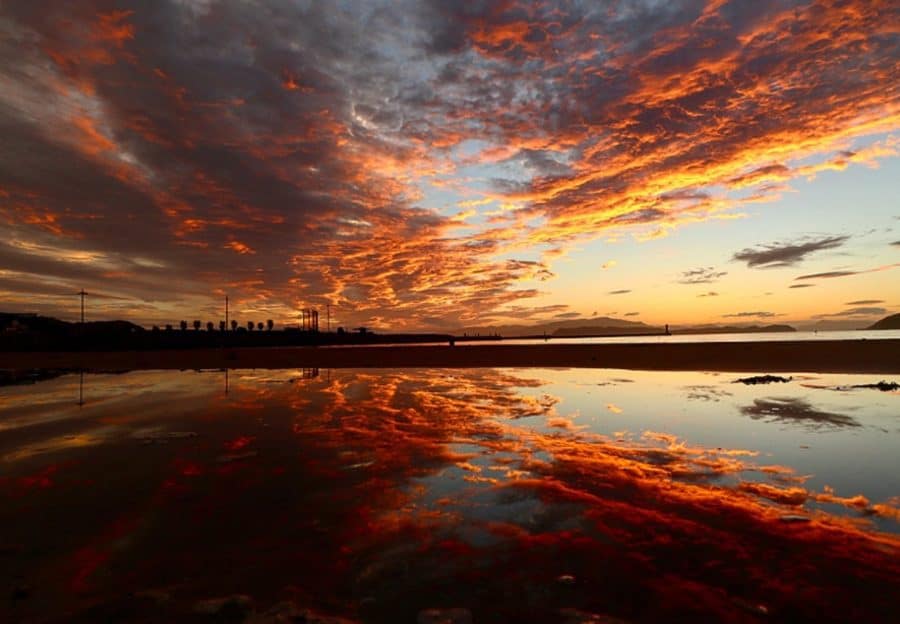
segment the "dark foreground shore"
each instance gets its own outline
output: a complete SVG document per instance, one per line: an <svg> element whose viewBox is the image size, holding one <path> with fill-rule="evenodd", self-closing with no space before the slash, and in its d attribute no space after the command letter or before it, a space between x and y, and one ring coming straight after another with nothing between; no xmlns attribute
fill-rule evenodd
<svg viewBox="0 0 900 624"><path fill-rule="evenodd" d="M325 348L313 347L233 348L153 351L92 352L88 353L58 352L0 353L0 369L16 370L37 369L131 370L146 369L257 368L295 368L308 367L331 368L447 367L454 368L487 367L551 367L618 368L640 370L695 370L749 372L771 371L900 374L900 340L880 340L688 343L654 344L563 344L541 343L530 345L481 344L448 346L408 346Z"/></svg>

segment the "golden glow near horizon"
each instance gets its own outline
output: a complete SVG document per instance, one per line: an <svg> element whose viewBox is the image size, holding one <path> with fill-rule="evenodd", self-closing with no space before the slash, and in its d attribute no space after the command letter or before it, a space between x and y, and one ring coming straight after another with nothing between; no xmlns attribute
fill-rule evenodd
<svg viewBox="0 0 900 624"><path fill-rule="evenodd" d="M900 78L896 55L900 6L888 0L812 0L787 3L771 10L736 2L622 2L605 8L561 2L513 2L455 11L422 2L348 2L339 6L172 0L135 8L88 1L54 6L4 5L0 12L1 121L6 149L0 157L0 215L6 234L0 242L0 295L5 309L75 318L80 288L98 294L89 302L93 318L124 318L144 324L224 319L223 294L230 294L233 318L292 323L299 308L332 306L332 324L404 330L441 329L609 316L648 323L787 324L859 328L900 309L900 154Z"/></svg>

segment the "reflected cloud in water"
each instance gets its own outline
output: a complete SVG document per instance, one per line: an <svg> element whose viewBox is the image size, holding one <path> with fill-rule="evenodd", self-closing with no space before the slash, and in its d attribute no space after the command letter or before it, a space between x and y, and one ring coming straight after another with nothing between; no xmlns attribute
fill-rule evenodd
<svg viewBox="0 0 900 624"><path fill-rule="evenodd" d="M119 376L85 375L85 406L76 406L77 375L9 390L0 406L1 523L20 554L0 560L9 578L33 587L32 596L4 606L16 619L180 619L204 601L234 594L246 595L258 616L284 602L356 621L415 621L423 609L465 607L477 622L558 621L595 614L642 622L684 618L745 622L765 612L781 620L882 620L895 613L900 574L899 475L887 450L898 444L877 427L896 415L895 397L878 394L856 411L852 426L797 396L775 399L760 396L765 388L724 388L731 380L701 373L628 373L633 382L606 386L609 370L405 370L308 371L137 372ZM783 431L768 421L815 424ZM685 391L718 398L685 402ZM863 466L843 471L842 458ZM860 444L873 450L861 459Z"/></svg>
<svg viewBox="0 0 900 624"><path fill-rule="evenodd" d="M752 405L741 407L741 413L752 418L813 428L836 427L860 427L859 423L852 417L842 414L827 412L815 408L805 399L793 397L772 397L774 398L755 399Z"/></svg>

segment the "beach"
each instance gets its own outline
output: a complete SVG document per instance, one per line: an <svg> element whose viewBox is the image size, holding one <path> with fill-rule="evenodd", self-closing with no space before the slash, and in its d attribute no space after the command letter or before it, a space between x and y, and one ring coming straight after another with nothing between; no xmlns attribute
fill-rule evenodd
<svg viewBox="0 0 900 624"><path fill-rule="evenodd" d="M278 369L287 368L378 368L425 367L433 368L530 367L616 368L638 370L682 370L742 372L790 371L794 372L900 374L900 340L803 341L646 344L565 344L543 343L506 345L502 343L478 344L403 346L230 348L181 350L92 352L0 352L0 370L47 369L120 370L242 368Z"/></svg>

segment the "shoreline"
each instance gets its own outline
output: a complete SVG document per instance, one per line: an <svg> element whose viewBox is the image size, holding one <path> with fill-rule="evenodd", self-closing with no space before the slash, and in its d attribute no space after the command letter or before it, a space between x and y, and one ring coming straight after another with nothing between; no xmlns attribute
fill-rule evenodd
<svg viewBox="0 0 900 624"><path fill-rule="evenodd" d="M465 344L454 346L369 346L334 348L306 347L260 347L143 351L65 352L0 352L0 369L11 370L59 369L116 371L121 370L247 368L273 369L294 368L401 368L556 367L686 371L851 373L900 374L900 339L856 340L818 341L705 342L689 343L539 344L533 345Z"/></svg>

